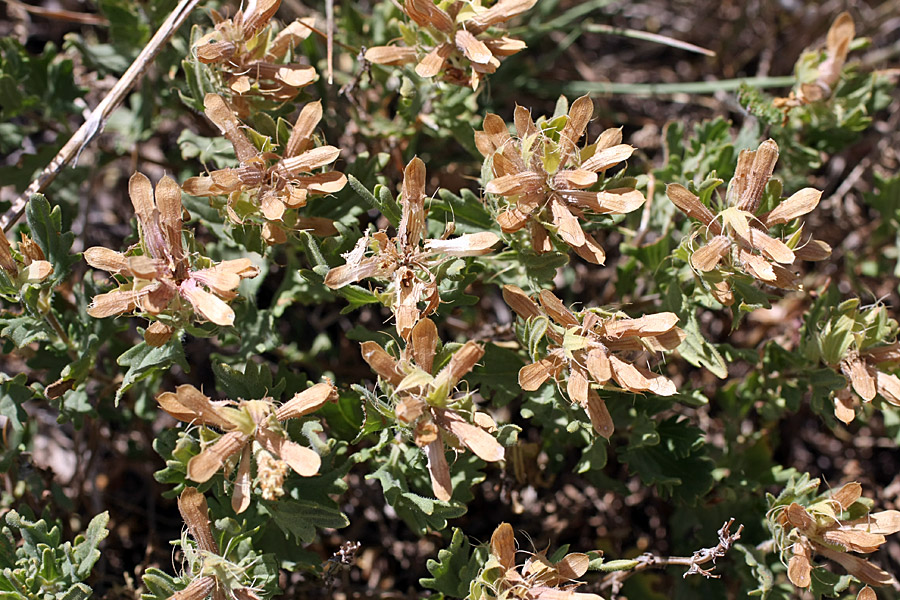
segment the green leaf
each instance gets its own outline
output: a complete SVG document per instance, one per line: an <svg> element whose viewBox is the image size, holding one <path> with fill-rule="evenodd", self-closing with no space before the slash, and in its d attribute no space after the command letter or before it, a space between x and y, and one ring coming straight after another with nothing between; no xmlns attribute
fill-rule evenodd
<svg viewBox="0 0 900 600"><path fill-rule="evenodd" d="M447 527L447 519L458 517L466 513L466 505L455 501L445 502L425 497L410 491L406 476L403 471L404 467L393 461L384 462L375 472L366 476L366 479L374 479L381 483L385 499L393 508L399 517L405 521L407 525L422 536L429 531L439 531ZM417 448L413 448L413 456L421 451ZM399 448L395 447L392 452L399 454ZM411 453L407 452L407 457L412 458Z"/></svg>
<svg viewBox="0 0 900 600"><path fill-rule="evenodd" d="M282 499L277 502L266 503L265 509L271 516L275 524L284 532L294 536L298 543L310 543L316 539L316 528L341 528L349 525L349 519L337 508L323 505L314 501L306 500Z"/></svg>
<svg viewBox="0 0 900 600"><path fill-rule="evenodd" d="M86 579L90 573L100 556L99 546L100 542L108 536L109 532L107 526L109 519L109 512L104 512L95 516L89 524L84 536L84 539L75 545L74 552L74 557L77 563L77 574L79 578Z"/></svg>
<svg viewBox="0 0 900 600"><path fill-rule="evenodd" d="M241 370L219 361L214 361L212 365L218 388L227 398L248 400L261 399L267 397L280 398L286 385L285 379L280 379L277 384L273 384L273 377L271 369L265 364L258 364L252 361L248 361Z"/></svg>
<svg viewBox="0 0 900 600"><path fill-rule="evenodd" d="M727 377L728 367L718 350L701 333L696 309L678 286L674 282L669 285L662 307L675 313L679 316L679 326L684 330L686 337L676 351L692 365L705 368L721 379Z"/></svg>
<svg viewBox="0 0 900 600"><path fill-rule="evenodd" d="M401 210L399 205L387 189L382 186L376 186L376 195L369 191L357 178L352 175L348 175L348 183L355 193L369 204L387 218L391 225L395 227L399 226L401 215ZM382 190L387 193L380 193Z"/></svg>
<svg viewBox="0 0 900 600"><path fill-rule="evenodd" d="M28 420L28 416L22 405L35 396L34 390L26 386L27 376L24 372L8 380L4 374L0 374L0 414L8 419L14 430L24 431L24 423Z"/></svg>
<svg viewBox="0 0 900 600"><path fill-rule="evenodd" d="M655 485L663 498L670 496L683 503L693 504L712 488L715 463L706 456L702 430L691 426L684 420L679 422L677 417L673 417L655 425L653 432L648 428L653 422L642 418L642 426L633 432L630 445L620 448L619 454L623 462L627 463L630 471L638 475L645 485Z"/></svg>
<svg viewBox="0 0 900 600"><path fill-rule="evenodd" d="M80 261L80 254L71 254L70 250L74 239L74 233L70 231L63 232L61 209L57 206L52 208L44 196L40 194L34 194L26 206L26 218L34 240L42 250L46 258L53 265L53 272L47 280L55 284L60 282L66 278L72 265Z"/></svg>
<svg viewBox="0 0 900 600"><path fill-rule="evenodd" d="M525 364L517 352L488 342L484 347L485 353L482 359L472 372L466 379L470 385L477 387L482 396L490 400L492 404L497 407L506 405L513 399L521 395L522 391L518 383L518 372Z"/></svg>
<svg viewBox="0 0 900 600"><path fill-rule="evenodd" d="M177 337L173 337L168 343L163 346L154 348L148 345L143 341L128 350L117 358L117 364L128 368L116 393L115 400L116 407L125 392L138 382L156 373L160 373L175 364L179 365L185 372L189 372L190 368L186 360L181 342Z"/></svg>
<svg viewBox="0 0 900 600"><path fill-rule="evenodd" d="M45 341L52 338L52 333L45 320L39 318L25 315L27 316L7 317L0 318L0 335L11 340L16 347L22 348L34 342Z"/></svg>
<svg viewBox="0 0 900 600"><path fill-rule="evenodd" d="M459 528L453 528L451 543L447 548L439 550L437 560L429 559L426 563L426 567L432 576L427 578L421 578L419 581L424 587L438 591L451 598L464 598L468 596L470 583L476 578L485 559L486 549L478 548L473 551L467 538Z"/></svg>

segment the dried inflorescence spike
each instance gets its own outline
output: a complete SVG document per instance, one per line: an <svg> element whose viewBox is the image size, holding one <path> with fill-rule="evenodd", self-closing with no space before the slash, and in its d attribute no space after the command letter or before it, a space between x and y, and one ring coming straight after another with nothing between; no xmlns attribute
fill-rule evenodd
<svg viewBox="0 0 900 600"><path fill-rule="evenodd" d="M856 35L855 24L851 15L847 12L841 12L830 27L827 34L824 58L820 58L821 53L817 51L812 54L818 65L813 74L814 79L810 79L800 82L799 89L790 92L788 97L774 99L774 105L786 112L795 107L807 104L824 101L831 97L838 82L849 52L850 45Z"/></svg>
<svg viewBox="0 0 900 600"><path fill-rule="evenodd" d="M4 273L11 283L16 287L26 284L38 284L45 280L53 271L53 265L46 260L42 250L29 236L23 233L17 247L18 254L14 256L12 247L5 233L0 229L0 272Z"/></svg>
<svg viewBox="0 0 900 600"><path fill-rule="evenodd" d="M691 249L690 264L717 300L728 307L734 302L731 281L736 274L742 273L766 284L783 289L799 289L799 277L787 267L798 260L820 261L830 257L831 247L824 242L810 238L803 240L802 226L796 228L786 241L771 233L773 227L788 224L813 210L818 204L822 192L811 188L803 188L767 212L760 213L760 205L779 155L778 145L770 139L763 142L756 151L745 150L740 153L734 175L727 189L724 208L717 215L693 193L681 184L668 184L666 194L679 210L698 222L699 226L692 239L700 238L706 242Z"/></svg>
<svg viewBox="0 0 900 600"><path fill-rule="evenodd" d="M494 429L490 416L465 407L471 404L471 395L457 392L457 386L465 375L471 371L484 354L484 348L472 341L466 342L453 353L446 365L437 370L434 361L440 342L435 324L428 318L418 321L412 329L399 361L374 342L364 342L361 346L363 358L380 377L382 386L394 403L394 414L397 421L412 431L414 441L425 453L434 494L439 500L448 501L452 493L449 465L445 456L445 441L466 448L485 461L494 462L504 459L505 449L489 432Z"/></svg>
<svg viewBox="0 0 900 600"><path fill-rule="evenodd" d="M431 78L440 75L443 80L456 85L477 87L485 75L496 72L502 58L515 54L527 47L524 42L502 35L497 26L530 9L538 0L500 0L488 9L479 2L465 2L458 0L438 5L432 0L404 0L403 10L420 30L416 47L396 46L381 46L370 48L365 55L366 60L377 64L396 65L416 63L415 71L420 77Z"/></svg>
<svg viewBox="0 0 900 600"><path fill-rule="evenodd" d="M581 149L577 145L585 132L593 111L592 101L585 96L574 101L565 119L539 120L536 124L526 109L517 106L515 113L516 137L511 136L504 121L498 115L488 114L484 119L483 130L475 132L476 146L491 166L494 177L485 187L485 192L502 197L504 202L496 219L506 234L529 228L533 248L538 254L552 250L551 232L584 259L595 264L604 264L605 252L592 234L583 230L581 223L589 213L601 215L629 213L639 208L645 201L643 194L632 187L596 190L602 174L631 156L635 148L622 142L621 129L607 129L593 143Z"/></svg>
<svg viewBox="0 0 900 600"><path fill-rule="evenodd" d="M887 585L893 582L892 576L867 560L851 553L868 554L877 551L886 541L885 536L900 531L900 512L893 510L871 513L868 505L859 501L863 490L857 482L850 482L828 496L804 506L795 502L783 507L777 514L777 522L783 530L791 555L788 564L788 576L793 584L802 588L809 587L812 581L813 557L818 554L839 564L850 574L866 584L878 586ZM852 513L857 516L843 516Z"/></svg>
<svg viewBox="0 0 900 600"><path fill-rule="evenodd" d="M316 475L322 462L319 454L290 440L281 424L285 421L312 413L328 402L337 400L337 390L332 383L319 383L295 395L289 402L277 407L271 399L215 402L191 385L181 385L173 392L164 392L157 397L157 402L164 411L180 421L223 430L223 434L190 460L187 466L187 477L199 483L207 481L224 467L226 475L234 469L234 464L228 466L230 457L240 454L232 498L232 508L239 514L249 506L253 484L251 469L254 441L263 449L256 459L257 467L256 483L266 499L273 499L283 494L281 487L287 467L305 477Z"/></svg>
<svg viewBox="0 0 900 600"><path fill-rule="evenodd" d="M312 18L297 19L275 35L270 21L281 4L280 0L261 0L250 4L246 12L239 10L231 20L218 17L214 30L204 35L194 43L193 51L200 62L214 67L221 72L233 104L246 116L250 109L248 102L257 97L278 102L286 102L297 96L301 89L317 79L316 71L311 65L289 60L292 52L313 30L316 21Z"/></svg>
<svg viewBox="0 0 900 600"><path fill-rule="evenodd" d="M407 339L416 323L436 310L440 302L438 287L439 282L434 273L438 266L450 259L460 257L479 256L489 253L499 239L495 233L487 232L461 235L455 238L426 239L425 185L426 173L424 162L415 157L406 165L400 200L402 215L396 236L391 238L384 230L362 237L352 251L344 255L347 263L329 270L324 283L333 290L369 278L386 280L390 283L385 291L391 296L390 307L395 316L397 330L403 339ZM426 304L424 309L419 308L420 301Z"/></svg>
<svg viewBox="0 0 900 600"><path fill-rule="evenodd" d="M245 573L246 569L229 561L221 552L214 538L208 514L208 505L204 495L195 488L187 486L178 499L178 508L189 533L196 545L196 551L183 540L182 547L188 557L188 570L185 575L194 577L188 585L171 596L172 600L202 600L212 595L213 600L224 600L230 598L251 600L258 599L253 587L247 586L240 574Z"/></svg>
<svg viewBox="0 0 900 600"><path fill-rule="evenodd" d="M91 266L125 279L116 290L95 296L88 312L92 317L101 318L138 311L155 320L144 336L147 343L156 347L166 343L176 329L197 318L223 326L232 326L235 314L227 302L237 297L236 291L242 279L255 277L259 271L248 258L229 260L217 263L196 253L187 253L183 246L181 189L174 180L166 176L158 183L155 192L149 178L137 172L129 180L129 192L139 225L140 243L123 253L100 247L88 248L83 255Z"/></svg>
<svg viewBox="0 0 900 600"><path fill-rule="evenodd" d="M526 600L603 600L599 595L576 591L585 583L578 581L588 570L590 563L589 555L582 553L568 553L556 562L552 561L545 552L530 553L522 565L516 563L516 547L513 529L508 523L501 523L494 531L489 546L490 554L487 562L473 584L474 593L471 598L500 598ZM485 588L490 589L490 593L484 594Z"/></svg>
<svg viewBox="0 0 900 600"><path fill-rule="evenodd" d="M898 323L887 316L887 309L882 305L860 308L858 299L851 299L841 303L817 322L809 324L812 332L812 345L818 358L828 366L845 377L847 381L846 387L834 393L835 416L847 425L855 419L857 408L863 403L869 404L877 396L895 406L900 406L900 378L896 373L900 367L900 341L896 341Z"/></svg>
<svg viewBox="0 0 900 600"><path fill-rule="evenodd" d="M652 373L636 363L635 357L645 352L657 352L676 349L686 336L676 325L678 318L674 313L656 313L633 319L622 314L588 310L577 313L570 311L557 297L547 290L540 292L537 303L518 287L507 284L503 290L504 299L514 312L527 321L544 316L551 320L545 332L549 342L546 353L519 371L519 384L524 391L534 391L549 380L564 381L569 399L585 409L596 432L607 439L613 433L614 425L604 401L591 385L600 387L615 383L623 390L638 393L649 392L664 396L674 395L677 391L674 383L664 376Z"/></svg>
<svg viewBox="0 0 900 600"><path fill-rule="evenodd" d="M288 232L306 230L318 235L331 235L337 232L329 219L299 216L295 210L305 206L311 197L337 193L348 183L344 174L328 167L340 156L340 149L329 145L317 145L314 134L323 114L320 101L310 102L303 107L280 154L259 152L245 133L246 128L237 118L228 102L218 94L208 94L205 99L206 114L233 146L240 165L236 168L227 168L214 171L208 175L189 178L184 185L184 192L199 197L227 196L225 209L229 220L236 225L252 221L261 221L264 240L271 245L286 242Z"/></svg>

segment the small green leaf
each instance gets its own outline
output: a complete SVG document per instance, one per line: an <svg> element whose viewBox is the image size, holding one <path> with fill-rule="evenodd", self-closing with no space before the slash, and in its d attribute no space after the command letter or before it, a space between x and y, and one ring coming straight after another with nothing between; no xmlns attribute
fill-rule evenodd
<svg viewBox="0 0 900 600"><path fill-rule="evenodd" d="M176 336L163 346L154 348L148 345L143 341L128 350L117 358L117 364L128 368L116 393L115 401L116 407L124 393L136 383L154 374L159 373L175 364L179 365L187 373L190 369L186 360L181 342Z"/></svg>
<svg viewBox="0 0 900 600"><path fill-rule="evenodd" d="M72 265L80 261L80 254L70 254L71 247L74 240L74 233L70 231L63 232L61 209L57 206L52 208L44 196L40 194L34 194L26 206L26 218L34 240L42 250L46 258L53 265L53 272L48 279L53 283L58 283L66 278Z"/></svg>

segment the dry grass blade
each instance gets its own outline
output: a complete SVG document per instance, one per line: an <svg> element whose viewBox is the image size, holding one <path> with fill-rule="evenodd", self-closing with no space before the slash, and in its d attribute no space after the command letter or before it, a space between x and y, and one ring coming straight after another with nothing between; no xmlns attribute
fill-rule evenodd
<svg viewBox="0 0 900 600"><path fill-rule="evenodd" d="M232 496L231 505L236 514L242 513L249 507L251 499L251 453L249 448L245 447L242 452L234 483L234 488Z"/></svg>
<svg viewBox="0 0 900 600"><path fill-rule="evenodd" d="M862 491L862 486L857 482L851 482L846 484L832 494L830 498L840 506L841 510L846 510L861 497Z"/></svg>
<svg viewBox="0 0 900 600"><path fill-rule="evenodd" d="M744 181L740 195L737 199L736 208L754 214L757 210L766 186L773 173L779 154L778 146L774 140L768 139L761 144L756 151L752 153L752 161L745 172L735 172L735 178ZM747 164L739 162L739 165Z"/></svg>
<svg viewBox="0 0 900 600"><path fill-rule="evenodd" d="M362 357L378 375L393 385L396 386L400 384L404 377L398 368L397 361L375 342L367 341L361 344Z"/></svg>
<svg viewBox="0 0 900 600"><path fill-rule="evenodd" d="M330 401L336 401L338 397L337 389L332 383L318 383L307 389L296 394L291 400L279 407L276 411L276 418L281 421L293 418L298 418L316 411Z"/></svg>
<svg viewBox="0 0 900 600"><path fill-rule="evenodd" d="M171 598L173 600L202 600L208 597L211 592L216 588L216 579L210 576L203 576L194 580L185 588L174 593Z"/></svg>
<svg viewBox="0 0 900 600"><path fill-rule="evenodd" d="M257 429L256 438L264 448L284 461L298 474L305 477L310 477L316 475L321 465L321 458L318 453L283 437L264 427Z"/></svg>
<svg viewBox="0 0 900 600"><path fill-rule="evenodd" d="M293 157L301 154L307 150L311 142L311 137L323 114L321 101L315 101L305 105L301 111L295 123L288 141L286 144L283 156L286 158Z"/></svg>
<svg viewBox="0 0 900 600"><path fill-rule="evenodd" d="M498 236L492 232L482 232L471 234L465 234L456 238L445 240L428 239L425 243L425 248L429 251L443 254L448 256L459 257L481 256L491 252L493 246L497 244L500 240Z"/></svg>
<svg viewBox="0 0 900 600"><path fill-rule="evenodd" d="M514 534L512 527L509 523L503 522L495 530L492 535L490 543L491 552L498 560L505 571L515 568L515 554L516 548Z"/></svg>
<svg viewBox="0 0 900 600"><path fill-rule="evenodd" d="M701 202L699 198L682 185L678 184L668 184L666 188L667 197L684 213L688 216L699 221L711 231L715 235L721 234L721 228L715 220L715 216L712 211Z"/></svg>
<svg viewBox="0 0 900 600"><path fill-rule="evenodd" d="M788 576L791 582L796 586L802 588L807 588L811 583L811 553L809 549L806 545L796 542L793 547L793 554L788 563Z"/></svg>
<svg viewBox="0 0 900 600"><path fill-rule="evenodd" d="M433 493L437 499L446 502L450 500L452 492L452 486L449 467L445 457L443 444L439 438L424 446L424 450L427 458L427 464L432 486Z"/></svg>
<svg viewBox="0 0 900 600"><path fill-rule="evenodd" d="M775 207L763 220L768 228L774 225L787 223L794 219L809 213L818 205L822 192L812 188L804 188L795 193Z"/></svg>
<svg viewBox="0 0 900 600"><path fill-rule="evenodd" d="M209 397L204 394L192 385L188 384L184 384L176 387L176 394L178 402L183 406L193 412L194 416L191 420L203 425L210 425L218 427L222 429L231 429L233 426L229 419L219 413L215 405L213 405Z"/></svg>
<svg viewBox="0 0 900 600"><path fill-rule="evenodd" d="M433 368L433 360L435 355L438 338L438 334L437 327L431 319L426 318L421 320L413 327L409 341L409 345L415 364L427 373L431 373Z"/></svg>
<svg viewBox="0 0 900 600"><path fill-rule="evenodd" d="M218 547L213 537L208 516L208 506L204 495L195 488L191 487L186 487L178 499L178 508L191 535L201 549L209 552L218 553Z"/></svg>
<svg viewBox="0 0 900 600"><path fill-rule="evenodd" d="M555 321L565 327L578 327L580 324L574 314L563 304L561 300L548 290L542 290L539 295L540 302L545 312Z"/></svg>
<svg viewBox="0 0 900 600"><path fill-rule="evenodd" d="M249 436L238 431L233 431L225 434L189 461L187 471L188 478L198 483L203 483L207 481L222 468L226 459L235 454L243 448L249 440Z"/></svg>
<svg viewBox="0 0 900 600"><path fill-rule="evenodd" d="M447 409L432 408L436 422L457 437L460 441L464 445L480 458L488 462L496 462L504 459L505 451L503 447L496 439L483 429L466 421L457 412Z"/></svg>
<svg viewBox="0 0 900 600"><path fill-rule="evenodd" d="M709 272L716 268L731 248L731 240L725 236L720 235L714 237L704 246L693 252L690 258L691 267L701 272Z"/></svg>
<svg viewBox="0 0 900 600"><path fill-rule="evenodd" d="M542 314L536 303L519 287L512 285L504 285L502 292L504 300L516 314L524 319L534 318L542 315Z"/></svg>

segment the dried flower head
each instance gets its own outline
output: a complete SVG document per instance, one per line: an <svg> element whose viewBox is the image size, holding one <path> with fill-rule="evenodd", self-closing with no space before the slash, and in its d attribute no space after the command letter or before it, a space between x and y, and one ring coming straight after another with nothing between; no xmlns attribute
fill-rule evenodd
<svg viewBox="0 0 900 600"><path fill-rule="evenodd" d="M227 19L215 11L211 11L216 28L194 42L193 51L200 62L217 68L222 74L225 85L231 93L232 102L244 116L249 113L248 98L260 97L280 103L288 101L296 97L301 88L316 80L317 74L312 66L289 61L294 48L310 35L314 22L312 18L298 19L276 33L270 21L280 6L282 0L257 0L249 3L246 11L239 10L233 18Z"/></svg>
<svg viewBox="0 0 900 600"><path fill-rule="evenodd" d="M18 288L26 284L37 284L45 280L53 271L53 265L46 260L42 250L30 237L23 233L17 247L17 253L13 255L13 249L5 233L0 228L0 274L5 275L14 288Z"/></svg>
<svg viewBox="0 0 900 600"><path fill-rule="evenodd" d="M788 563L788 577L794 585L806 589L811 583L811 573L814 566L813 557L818 554L841 565L847 572L866 584L879 586L893 583L891 575L865 559L851 553L868 554L878 550L886 541L885 536L900 531L900 512L893 510L871 513L869 504L860 501L862 489L859 483L853 482L845 485L828 496L821 498L805 507L796 502L791 503L778 512L777 519L783 530L782 546L785 550L790 547L791 557Z"/></svg>
<svg viewBox="0 0 900 600"><path fill-rule="evenodd" d="M397 331L406 340L417 321L433 313L439 304L438 280L433 271L441 264L454 258L485 255L499 240L498 236L490 232L467 234L451 239L447 239L453 229L449 228L441 239L426 239L425 184L426 176L425 165L419 158L413 158L406 167L400 200L402 215L396 237L390 238L384 230L362 237L352 251L344 255L346 264L331 269L325 278L325 284L333 290L369 278L390 281L386 291L391 297L391 309L395 315ZM424 309L419 308L420 301L425 303Z"/></svg>
<svg viewBox="0 0 900 600"><path fill-rule="evenodd" d="M591 382L601 387L614 382L623 390L636 393L649 392L664 396L674 395L677 391L674 383L663 375L654 374L636 363L641 354L676 349L685 338L684 332L676 326L678 318L674 313L656 313L632 319L623 314L590 309L577 313L571 311L551 292L544 290L538 296L540 306L518 287L506 284L503 290L504 299L514 312L526 321L543 318L549 343L545 355L532 357L535 361L519 370L518 383L524 391L535 391L548 380L565 381L568 397L586 411L596 432L607 439L613 433L614 425L604 401L591 386Z"/></svg>
<svg viewBox="0 0 900 600"><path fill-rule="evenodd" d="M205 482L224 467L226 475L234 469L233 463L228 466L228 459L240 453L232 498L232 508L239 514L249 506L252 487L251 463L255 441L266 454L261 463L257 454L257 485L265 495L276 497L284 493L274 485L279 483L272 461L276 460L285 463L299 475L309 477L317 473L322 461L318 453L289 439L281 422L313 413L327 402L337 399L337 390L331 383L319 383L296 395L286 403L276 408L272 399L229 401L215 402L191 385L180 385L175 392L164 392L157 397L157 402L164 411L180 421L218 429L225 432L190 460L187 467L187 477L199 483Z"/></svg>
<svg viewBox="0 0 900 600"><path fill-rule="evenodd" d="M831 96L838 82L849 51L849 47L855 36L855 26L852 16L847 12L841 12L828 30L824 55L818 51L805 53L799 64L810 67L799 72L800 82L799 89L790 92L788 97L774 99L774 105L786 112L795 107L825 100Z"/></svg>
<svg viewBox="0 0 900 600"><path fill-rule="evenodd" d="M811 188L805 188L782 200L770 211L758 214L763 197L777 161L779 150L773 139L765 140L756 151L745 150L740 153L734 176L729 184L723 208L717 215L694 194L680 184L669 184L666 191L668 198L689 217L699 222L700 226L692 238L700 237L705 243L691 252L690 263L718 301L730 307L734 301L731 279L742 273L766 284L783 289L799 289L798 276L786 267L797 260L818 261L826 259L831 255L831 247L824 242L812 239L804 240L802 225L793 230L785 242L769 233L773 227L788 224L813 210L818 204L822 192Z"/></svg>
<svg viewBox="0 0 900 600"><path fill-rule="evenodd" d="M481 0L441 2L440 6L432 0L404 0L403 10L419 29L404 36L404 46L382 46L370 48L365 55L366 60L377 64L396 65L416 63L416 73L425 79L437 76L452 84L477 88L484 75L496 72L502 58L515 54L527 47L524 42L503 35L495 27L532 8L538 0L500 0L488 8Z"/></svg>
<svg viewBox="0 0 900 600"><path fill-rule="evenodd" d="M339 157L340 149L327 145L316 145L314 137L315 130L322 117L322 106L318 101L307 104L301 111L281 154L258 151L244 131L246 127L237 118L229 105L220 95L208 94L204 101L207 116L231 143L240 162L240 167L216 170L205 176L189 178L184 185L184 191L189 194L204 197L227 196L226 212L232 223L241 224L249 220L261 220L264 239L270 244L284 243L288 231L309 230L318 235L330 235L336 232L333 223L328 219L298 216L294 210L305 207L310 197L339 192L348 181L341 172L326 169Z"/></svg>
<svg viewBox="0 0 900 600"><path fill-rule="evenodd" d="M208 505L204 495L195 488L187 486L178 499L178 507L190 535L193 539L196 549L186 541L182 541L182 548L187 558L189 573L192 579L188 586L172 595L172 600L202 600L212 595L213 600L259 600L254 586L246 581L247 568L231 561L222 555L213 535L208 514Z"/></svg>
<svg viewBox="0 0 900 600"><path fill-rule="evenodd" d="M484 119L483 130L475 133L476 147L490 161L494 177L485 187L485 192L503 197L505 202L497 219L504 233L512 233L529 226L533 249L540 254L554 248L547 232L553 233L585 260L595 264L604 264L605 252L593 236L583 230L579 220L586 218L586 212L604 215L629 213L639 208L645 201L643 194L632 187L620 187L596 191L604 172L631 156L635 148L622 142L621 129L606 129L593 144L580 149L577 144L585 132L593 111L592 101L586 95L573 102L567 115L549 120L542 118L535 123L527 109L517 105L514 118L517 137L511 136L504 121L498 115L488 114Z"/></svg>
<svg viewBox="0 0 900 600"><path fill-rule="evenodd" d="M516 563L516 544L512 527L507 523L501 523L495 530L491 538L489 558L473 585L472 600L485 600L492 598L507 600L603 600L600 595L575 591L584 583L578 581L588 570L590 563L589 555L581 553L569 553L555 563L543 552L531 553L522 566Z"/></svg>
<svg viewBox="0 0 900 600"><path fill-rule="evenodd" d="M844 301L823 315L818 315L811 331L813 350L817 358L846 378L848 386L834 394L835 416L845 424L854 421L859 401L869 403L878 395L894 406L900 406L900 378L895 373L900 367L900 342L896 341L898 323L889 317L887 309L881 304L861 308L859 300L854 298Z"/></svg>
<svg viewBox="0 0 900 600"><path fill-rule="evenodd" d="M476 364L484 354L483 348L471 340L457 349L441 369L436 363L439 341L437 329L433 322L426 318L415 324L399 360L390 355L386 350L374 342L364 342L361 346L363 358L380 377L380 384L392 400L394 416L398 422L412 430L414 441L426 454L433 491L438 500L449 501L452 491L449 467L445 456L444 441L467 448L484 461L495 462L504 459L504 449L490 433L495 427L491 416L471 409L471 394L459 393L456 388L458 383Z"/></svg>
<svg viewBox="0 0 900 600"><path fill-rule="evenodd" d="M259 270L246 258L213 263L210 259L185 250L182 239L183 217L180 186L168 176L160 180L154 193L150 180L141 173L136 173L129 179L129 193L139 224L140 242L122 253L102 247L88 248L84 254L85 260L93 267L109 272L120 282L116 290L95 296L87 314L98 318L138 311L156 321L147 331L145 338L148 344L158 346L166 343L175 330L199 317L221 326L232 326L235 314L227 302L238 296L235 291L242 279L255 277Z"/></svg>

